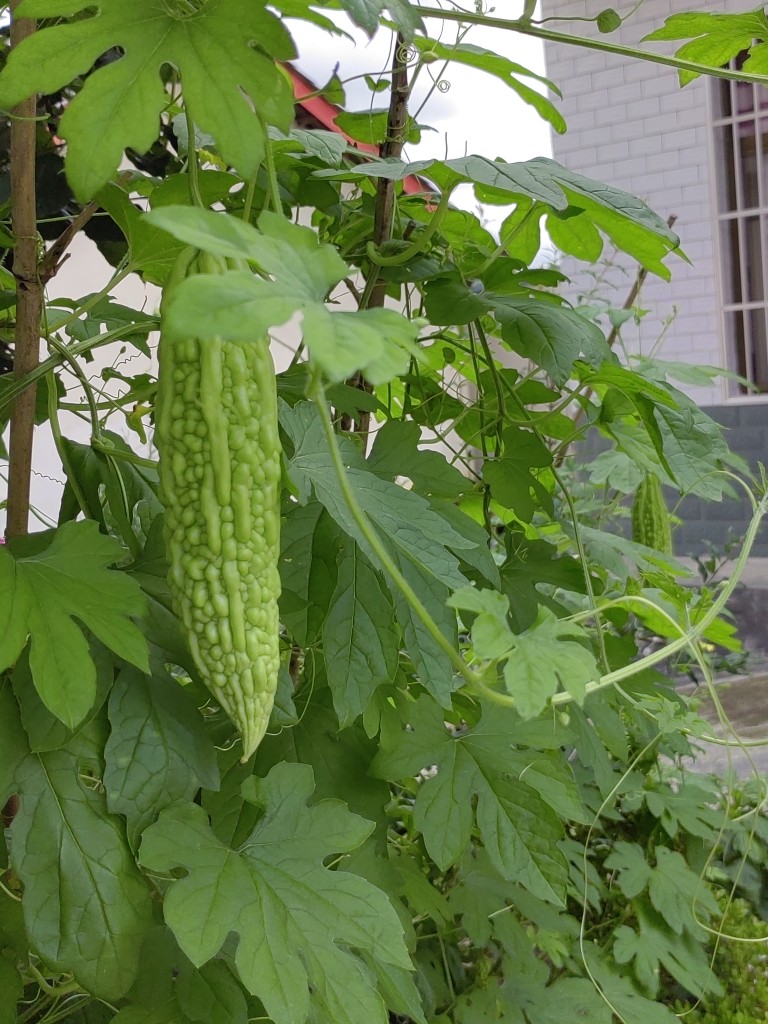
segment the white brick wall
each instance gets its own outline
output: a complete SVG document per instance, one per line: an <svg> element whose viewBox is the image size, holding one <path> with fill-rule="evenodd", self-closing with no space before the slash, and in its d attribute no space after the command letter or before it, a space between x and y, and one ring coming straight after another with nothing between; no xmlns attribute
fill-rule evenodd
<svg viewBox="0 0 768 1024"><path fill-rule="evenodd" d="M569 45L545 43L547 76L563 91L559 106L570 128L566 136L553 138L554 158L571 169L616 186L644 199L662 218L677 214L676 228L692 266L677 259L667 260L674 276L669 284L649 274L638 304L649 311L638 329L624 328L623 336L632 348L648 353L673 310L677 311L660 353L664 358L719 365L724 363L718 304L717 266L714 249L712 212L714 193L710 177L710 138L707 94L710 81L699 79L681 89L674 69ZM635 15L616 32L601 38L637 47L644 36L663 24L669 14L693 8L738 11L753 9L753 0L700 0L686 5L674 0L645 0ZM542 0L543 17L595 17L606 5L605 0ZM619 268L608 273L601 294L621 306L636 272L627 258L618 258ZM562 267L572 280L574 295L590 287L592 278L570 259ZM547 27L577 35L599 35L593 22L547 22ZM701 405L721 404L726 392L718 385L708 389L687 389ZM647 43L642 46L671 54L678 44Z"/></svg>

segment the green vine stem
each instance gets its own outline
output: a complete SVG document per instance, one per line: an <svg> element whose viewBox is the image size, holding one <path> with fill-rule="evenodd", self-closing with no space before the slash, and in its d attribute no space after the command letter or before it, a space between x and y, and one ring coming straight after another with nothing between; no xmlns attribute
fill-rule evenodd
<svg viewBox="0 0 768 1024"><path fill-rule="evenodd" d="M184 110L187 132L187 160L189 193L192 205L205 209L199 185L199 169L197 153L197 144L194 123L189 110L185 102Z"/></svg>
<svg viewBox="0 0 768 1024"><path fill-rule="evenodd" d="M437 207L428 225L418 238L405 249L390 256L382 255L372 240L366 244L366 254L372 263L380 267L391 267L400 266L426 251L429 242L441 226L449 206L451 191L448 190L442 193Z"/></svg>
<svg viewBox="0 0 768 1024"><path fill-rule="evenodd" d="M472 687L476 687L479 680L460 653L443 634L413 589L402 575L360 506L349 482L329 412L327 399L319 374L315 370L310 385L309 393L318 410L328 445L334 471L345 502L358 528L382 566L435 642L449 659L458 674Z"/></svg>
<svg viewBox="0 0 768 1024"><path fill-rule="evenodd" d="M0 414L5 412L17 396L28 388L35 384L49 372L65 362L65 356L60 352L50 356L31 371L18 380L14 380L9 386L4 388L0 401ZM147 332L150 326L145 323L138 325L120 326L108 332L84 340L73 345L64 347L67 353L72 357L80 355L116 340L124 340L132 334Z"/></svg>
<svg viewBox="0 0 768 1024"><path fill-rule="evenodd" d="M38 365L41 315L44 288L39 271L39 263L36 198L36 131L37 97L33 94L14 108L10 131L11 220L17 242L13 252L12 272L16 282L16 298L17 302L13 366L15 378L21 378ZM35 411L35 394L33 390L20 395L14 405L10 423L6 535L10 538L28 533ZM15 15L20 0L12 0L10 39L13 50L27 40L36 32L36 21Z"/></svg>
<svg viewBox="0 0 768 1024"><path fill-rule="evenodd" d="M56 377L54 371L49 371L47 382L48 391L47 400L49 423L55 447L78 505L87 519L95 518L78 480L77 475L64 445L59 420L56 387Z"/></svg>
<svg viewBox="0 0 768 1024"><path fill-rule="evenodd" d="M552 42L571 45L671 67L680 71L738 81L752 82L764 86L767 78L763 75L711 66L616 43L597 37L581 37L542 28L535 24L522 20L507 19L463 11L446 10L413 4L412 10L423 17L463 24L471 24L483 27L515 32Z"/></svg>
<svg viewBox="0 0 768 1024"><path fill-rule="evenodd" d="M768 511L768 494L763 494L756 507L750 522L743 546L735 565L733 574L723 586L721 591L709 609L696 624L689 628L683 636L633 663L602 676L600 680L586 685L586 691L588 695L629 678L641 671L662 661L698 640L723 610L740 580L764 517ZM573 697L567 693L559 693L551 698L551 705L562 705L573 702ZM625 602L626 598L618 598L615 603ZM604 608L610 607L614 602L609 602Z"/></svg>
<svg viewBox="0 0 768 1024"><path fill-rule="evenodd" d="M283 211L279 188L276 166L271 141L268 134L268 126L266 120L262 117L259 118L265 139L265 163L267 172L268 186L268 191L273 211L282 217Z"/></svg>

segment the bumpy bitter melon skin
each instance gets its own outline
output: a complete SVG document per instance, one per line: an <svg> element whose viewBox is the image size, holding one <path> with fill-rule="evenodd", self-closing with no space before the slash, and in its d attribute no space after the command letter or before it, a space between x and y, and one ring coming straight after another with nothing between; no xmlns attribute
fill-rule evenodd
<svg viewBox="0 0 768 1024"><path fill-rule="evenodd" d="M176 336L164 327L160 342L156 435L169 567L169 585L196 665L208 688L242 734L243 762L252 755L265 733L273 704L279 668L279 548L281 461L274 368L267 338L238 341L208 340ZM167 304L177 279L199 271L224 270L227 266L205 255L193 259L187 253L167 287L163 302Z"/></svg>
<svg viewBox="0 0 768 1024"><path fill-rule="evenodd" d="M632 508L632 536L634 541L668 555L673 553L670 517L665 502L659 477L647 473L636 490Z"/></svg>

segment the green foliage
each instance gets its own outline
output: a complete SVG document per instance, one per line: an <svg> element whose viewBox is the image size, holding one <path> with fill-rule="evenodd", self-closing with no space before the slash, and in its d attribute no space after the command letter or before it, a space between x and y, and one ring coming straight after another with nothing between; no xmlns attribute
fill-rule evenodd
<svg viewBox="0 0 768 1024"><path fill-rule="evenodd" d="M124 55L94 72L61 119L61 135L68 140L67 175L78 198L89 199L111 179L127 146L145 153L157 138L158 120L169 99L159 70L171 64L183 77L185 100L196 123L216 139L223 156L246 177L252 177L265 156L266 122L287 131L292 119L293 103L289 84L274 62L296 56L291 38L278 19L261 4L231 0L189 4L172 0L159 5L152 0L137 0L128 10L117 0L103 3L96 14L44 29L11 55L0 89L0 103L7 108L34 92L52 93L88 71L97 59L119 46ZM41 18L77 15L88 7L86 0L26 0L23 15ZM148 45L149 37L159 40L159 46Z"/></svg>
<svg viewBox="0 0 768 1024"><path fill-rule="evenodd" d="M420 68L448 60L496 77L561 130L556 100L533 91L530 71L464 37L426 38L418 9L406 0L282 0L269 6L244 0L24 1L19 10L41 23L0 72L0 103L62 89L44 108L57 163L79 199L96 196L116 274L86 296L46 303L42 335L50 350L38 371L2 385L0 415L36 380L39 422L49 419L66 480L56 528L12 540L0 552L0 796L8 822L0 841L0 1023L131 1024L479 1024L483 1022L672 1024L676 1006L702 998L701 1021L758 1012L727 994L747 960L711 938L721 927L717 887L734 885L763 915L768 839L761 794L730 791L683 766L710 730L657 667L668 654L699 664L703 641L739 653L724 607L733 586L688 588L659 533L631 542L614 529L642 479L717 501L731 486L719 471L733 463L720 428L674 384L710 383L717 370L618 357L591 308L566 301L559 270L534 265L543 229L564 254L594 262L607 241L663 279L679 239L642 201L543 158L517 163L480 156L409 161L362 152L329 131L292 127L293 95L283 63L295 54L288 26L297 18L336 35L335 10L368 33L398 31L398 57ZM170 585L158 466L145 447L156 424L157 381L146 360L159 318L112 300L113 285L130 271L162 286L186 246L201 250L222 272L192 276L165 292L162 330L198 340L176 377L170 429L201 420L200 405L222 403L206 361L224 345L257 346L284 324L298 327L289 368L275 377L280 431L280 625L268 637L280 660L274 707L256 756L243 765L230 721L199 675ZM656 38L696 38L690 58L723 61L750 35L753 64L763 59L762 14L673 18ZM234 428L223 447L187 430L192 458L160 454L187 501L199 474L251 460L253 437ZM512 206L496 238L475 215L451 205L454 188L470 184L479 202ZM222 510L188 502L193 566L206 580L220 569L202 548L203 527ZM379 141L398 132L386 113L341 116L351 135ZM573 468L571 446L594 427L610 447L589 466ZM261 424L243 375L225 366L241 424ZM200 622L213 649L236 610L221 603ZM90 441L67 439L65 411L90 420ZM739 568L768 501L760 491ZM16 299L9 274L0 304L14 322ZM235 552L222 569L238 580L249 568ZM114 346L94 384L92 350ZM420 132L427 110L403 116L404 132ZM601 32L614 31L619 15L608 9L597 17ZM745 908L725 926L756 932ZM610 323L620 331L628 311L612 310ZM322 92L344 94L337 75ZM133 170L115 173L126 152Z"/></svg>
<svg viewBox="0 0 768 1024"><path fill-rule="evenodd" d="M329 872L322 867L323 857L356 849L373 825L351 814L337 801L323 801L307 808L314 786L309 766L284 764L274 767L264 780L253 779L244 788L244 796L263 809L263 817L236 853L215 838L204 810L191 803L167 809L143 837L140 857L145 867L165 874L183 866L186 877L172 884L164 902L166 920L185 954L199 967L209 961L220 949L232 930L239 935L234 963L246 988L261 999L275 1024L305 1019L313 1001L329 1019L351 1024L360 1020L385 1021L384 1006L356 958L336 944L375 954L379 964L411 968L395 913L384 895L362 879L341 871Z"/></svg>
<svg viewBox="0 0 768 1024"><path fill-rule="evenodd" d="M722 895L718 902L724 912L717 922L722 936L715 952L715 971L723 983L723 992L719 997L705 996L700 1005L675 1007L678 1011L687 1010L686 1017L693 1024L752 1024L768 1018L768 980L765 955L766 925L745 900L736 899L729 903ZM714 938L709 946L714 947Z"/></svg>
<svg viewBox="0 0 768 1024"><path fill-rule="evenodd" d="M114 539L100 535L94 522L65 524L53 535L42 535L38 550L15 557L6 550L0 550L0 614L4 623L0 662L3 668L11 667L31 638L30 665L33 682L45 706L70 729L81 723L96 698L96 670L88 651L88 640L73 620L74 615L119 656L146 670L148 666L146 642L133 619L144 611L145 604L137 585L127 575L108 571L107 566L122 557L122 548Z"/></svg>

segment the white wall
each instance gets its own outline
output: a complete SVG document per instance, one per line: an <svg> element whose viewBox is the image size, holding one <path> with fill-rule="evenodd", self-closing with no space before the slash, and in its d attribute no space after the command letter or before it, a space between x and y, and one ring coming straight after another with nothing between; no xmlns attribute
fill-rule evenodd
<svg viewBox="0 0 768 1024"><path fill-rule="evenodd" d="M710 169L709 80L699 79L681 89L674 69L568 45L546 43L547 75L564 91L561 107L569 127L567 135L553 139L554 159L575 170L621 188L644 199L662 218L677 214L676 228L692 267L675 258L666 260L673 273L671 284L649 275L641 295L639 307L651 310L636 331L630 325L622 331L633 347L647 354L660 334L665 320L677 310L659 354L671 360L724 365L718 298L718 277L713 240L713 194ZM693 8L738 11L751 9L754 4L740 0L700 0L683 5L674 0L644 0L636 14L617 32L601 38L637 47L644 36L662 25L668 15ZM543 0L544 17L593 17L606 6L603 0ZM636 268L624 257L624 273L610 272L603 292L620 306L633 281ZM717 384L711 388L687 388L692 397L703 406L722 403L725 389ZM592 22L552 22L546 27L583 36L600 35ZM576 292L589 286L589 279L569 260L563 269L573 279ZM680 44L645 43L644 47L671 54ZM614 5L621 11L632 6L628 3Z"/></svg>

